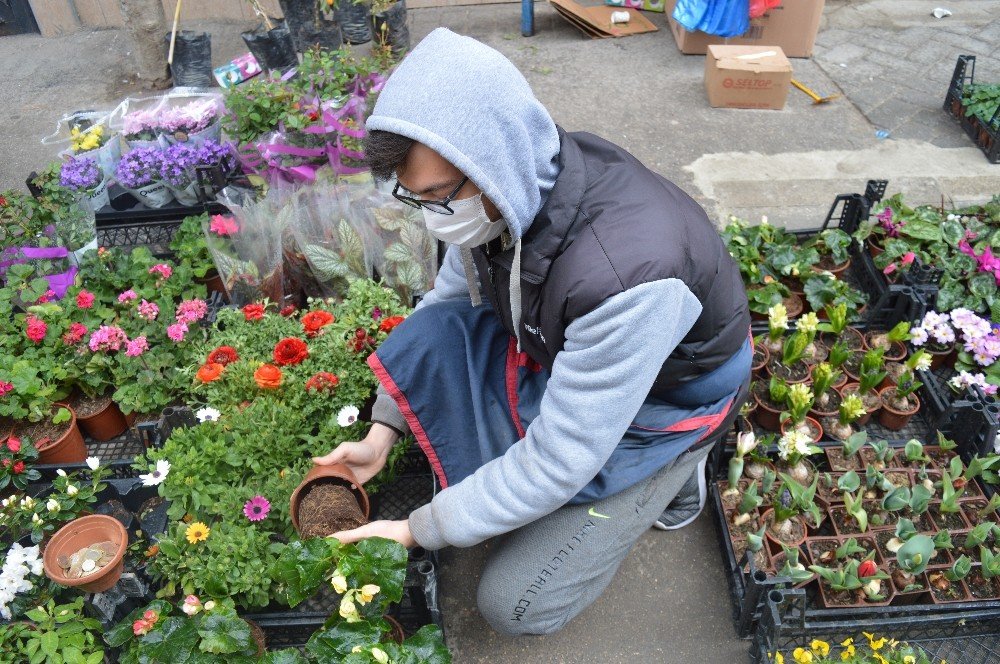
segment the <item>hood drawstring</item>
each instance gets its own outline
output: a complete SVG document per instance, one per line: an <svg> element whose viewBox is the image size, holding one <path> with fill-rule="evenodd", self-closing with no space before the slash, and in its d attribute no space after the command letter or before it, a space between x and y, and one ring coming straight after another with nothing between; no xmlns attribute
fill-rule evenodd
<svg viewBox="0 0 1000 664"><path fill-rule="evenodd" d="M512 264L509 283L511 316L517 342L517 352L521 353L521 281L520 277L521 269L521 251L522 243L521 238L517 238L515 242L515 252Z"/></svg>
<svg viewBox="0 0 1000 664"><path fill-rule="evenodd" d="M476 277L476 270L470 248L460 248L460 254L470 296L472 306L477 307L481 305L481 295Z"/></svg>

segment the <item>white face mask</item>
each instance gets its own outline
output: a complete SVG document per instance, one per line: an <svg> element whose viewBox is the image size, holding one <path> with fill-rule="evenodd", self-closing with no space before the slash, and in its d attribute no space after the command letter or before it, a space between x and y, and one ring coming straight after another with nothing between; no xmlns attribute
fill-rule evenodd
<svg viewBox="0 0 1000 664"><path fill-rule="evenodd" d="M506 228L505 220L490 221L482 202L482 193L466 199L451 201L450 206L455 214L449 215L433 212L423 207L422 212L429 233L439 240L465 248L471 248L485 244L499 236Z"/></svg>

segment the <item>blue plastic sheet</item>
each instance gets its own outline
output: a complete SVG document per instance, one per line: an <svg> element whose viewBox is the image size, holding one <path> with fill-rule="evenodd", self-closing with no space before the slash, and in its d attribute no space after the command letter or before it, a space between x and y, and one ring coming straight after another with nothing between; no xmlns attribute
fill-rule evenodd
<svg viewBox="0 0 1000 664"><path fill-rule="evenodd" d="M735 37L744 34L749 28L749 0L678 0L672 17L688 31L699 31L723 37Z"/></svg>

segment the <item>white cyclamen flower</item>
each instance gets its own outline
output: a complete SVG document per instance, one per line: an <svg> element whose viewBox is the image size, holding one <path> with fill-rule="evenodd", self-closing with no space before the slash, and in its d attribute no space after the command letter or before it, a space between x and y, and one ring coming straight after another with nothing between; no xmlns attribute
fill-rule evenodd
<svg viewBox="0 0 1000 664"><path fill-rule="evenodd" d="M357 420L360 412L358 408L354 406L344 406L339 412L337 416L338 424L342 427L347 427L353 425Z"/></svg>
<svg viewBox="0 0 1000 664"><path fill-rule="evenodd" d="M140 478L143 482L143 486L156 486L162 483L168 475L170 468L170 463L166 460L158 460L153 470L147 474L140 474Z"/></svg>
<svg viewBox="0 0 1000 664"><path fill-rule="evenodd" d="M100 459L97 457L87 457L86 462L87 466L93 471L97 470L100 465Z"/></svg>
<svg viewBox="0 0 1000 664"><path fill-rule="evenodd" d="M220 411L214 408L206 407L196 411L196 416L199 422L201 423L213 421L217 421L221 415Z"/></svg>

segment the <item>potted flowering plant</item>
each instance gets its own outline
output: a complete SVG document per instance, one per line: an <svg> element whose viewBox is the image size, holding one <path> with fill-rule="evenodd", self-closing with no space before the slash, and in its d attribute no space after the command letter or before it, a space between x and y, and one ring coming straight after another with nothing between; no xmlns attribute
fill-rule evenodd
<svg viewBox="0 0 1000 664"><path fill-rule="evenodd" d="M820 453L821 449L814 445L814 440L807 431L797 428L791 428L782 435L778 442L778 449L780 461L779 467L785 469L789 475L800 482L805 482L813 475L814 471L807 459L810 455Z"/></svg>
<svg viewBox="0 0 1000 664"><path fill-rule="evenodd" d="M865 343L863 334L855 328L848 325L848 305L844 302L832 305L827 305L823 310L825 321L819 323L818 328L821 334L821 341L828 346L832 346L836 342L840 341L853 351L861 351L864 347Z"/></svg>
<svg viewBox="0 0 1000 664"><path fill-rule="evenodd" d="M183 143L176 143L163 152L159 176L179 203L189 206L196 205L199 201L197 169L203 167L220 167L225 175L235 167L235 158L229 144L221 144L213 140L207 140L198 145Z"/></svg>
<svg viewBox="0 0 1000 664"><path fill-rule="evenodd" d="M779 303L772 306L768 309L768 331L766 341L762 344L769 353L777 354L782 352L783 345L782 340L789 326L788 313L786 308L783 304Z"/></svg>
<svg viewBox="0 0 1000 664"><path fill-rule="evenodd" d="M802 382L789 386L786 404L787 410L781 414L781 430L783 434L794 431L804 436L813 443L817 442L822 438L823 430L819 422L811 417L807 417L807 413L811 410L814 402L814 395L809 386Z"/></svg>
<svg viewBox="0 0 1000 664"><path fill-rule="evenodd" d="M160 208L168 204L174 198L162 179L163 152L157 148L147 147L140 147L132 150L123 157L119 163L115 173L117 182L136 197L138 201L150 208Z"/></svg>
<svg viewBox="0 0 1000 664"><path fill-rule="evenodd" d="M823 518L819 508L815 501L815 496L819 477L814 478L809 487L801 484L788 475L781 472L781 482L776 491L776 498L771 508L762 515L762 522L767 525L766 535L774 553L780 552L783 545L794 547L801 545L808 534L806 521L802 515L808 514L812 517L814 526L819 527Z"/></svg>
<svg viewBox="0 0 1000 664"><path fill-rule="evenodd" d="M158 149L163 147L159 138L159 117L156 109L138 109L127 113L122 117L123 125L122 134L129 148L134 149L141 147L154 148Z"/></svg>
<svg viewBox="0 0 1000 664"><path fill-rule="evenodd" d="M781 421L780 417L788 397L789 384L778 376L771 376L768 383L758 382L754 387L754 396L757 405L756 414L756 421L760 426L769 431L779 431L781 427Z"/></svg>
<svg viewBox="0 0 1000 664"><path fill-rule="evenodd" d="M0 557L0 586L6 590L0 594L0 617L7 621L19 618L32 609L46 603L52 596L55 587L44 578L40 549L38 545L25 547L15 541ZM5 643L4 639L0 637L0 644Z"/></svg>
<svg viewBox="0 0 1000 664"><path fill-rule="evenodd" d="M8 486L23 492L29 483L36 481L41 477L40 472L32 467L37 461L39 454L29 439L23 439L11 436L4 443L0 443L0 495L11 493Z"/></svg>
<svg viewBox="0 0 1000 664"><path fill-rule="evenodd" d="M915 378L913 371L908 368L899 377L897 385L883 388L879 394L882 401L882 408L878 416L879 423L886 428L895 431L903 429L920 408L920 400L915 393L923 384Z"/></svg>
<svg viewBox="0 0 1000 664"><path fill-rule="evenodd" d="M846 441L855 433L852 424L865 414L865 407L861 398L856 394L851 394L844 397L838 408L838 414L835 420L831 418L823 422L824 431L837 440Z"/></svg>
<svg viewBox="0 0 1000 664"><path fill-rule="evenodd" d="M868 332L865 337L869 348L873 350L880 349L884 351L884 358L888 361L902 361L907 354L904 343L910 339L910 332L911 324L907 321L902 321L886 332Z"/></svg>
<svg viewBox="0 0 1000 664"><path fill-rule="evenodd" d="M79 195L93 211L97 211L109 204L109 200L107 188L108 184L107 179L96 160L85 157L75 157L63 162L60 171L60 185Z"/></svg>
<svg viewBox="0 0 1000 664"><path fill-rule="evenodd" d="M98 458L92 457L86 461L90 472L76 471L69 473L59 470L56 477L52 482L52 490L42 499L19 493L4 499L0 505L0 534L13 542L28 536L34 544L40 543L60 526L80 516L97 502L97 497L107 486L104 480L111 471L105 466L100 466Z"/></svg>
<svg viewBox="0 0 1000 664"><path fill-rule="evenodd" d="M956 333L950 322L950 314L928 311L916 326L911 327L909 341L912 346L924 348L932 356L931 369L935 369L943 365L954 366L957 357L956 338Z"/></svg>
<svg viewBox="0 0 1000 664"><path fill-rule="evenodd" d="M913 353L903 362L888 362L885 367L887 376L880 387L886 387L897 384L907 373L912 374L918 371L927 371L931 368L932 362L932 356L924 349L920 348Z"/></svg>
<svg viewBox="0 0 1000 664"><path fill-rule="evenodd" d="M859 607L869 605L887 605L892 596L892 588L883 588L883 582L890 576L880 569L875 559L875 553L873 550L863 561L851 559L837 569L820 565L812 565L808 568L820 577L820 596L822 605L827 608Z"/></svg>
<svg viewBox="0 0 1000 664"><path fill-rule="evenodd" d="M185 218L173 236L170 246L177 261L190 265L193 274L198 282L205 285L209 293L221 293L224 299L228 298L223 284L208 248L204 233L204 226L219 228L236 223L218 214L210 217L206 214L190 216Z"/></svg>
<svg viewBox="0 0 1000 664"><path fill-rule="evenodd" d="M818 271L826 271L838 277L850 267L850 261L849 249L853 240L850 235L839 229L826 229L815 236L806 245L813 248L819 253L819 260L814 268Z"/></svg>
<svg viewBox="0 0 1000 664"><path fill-rule="evenodd" d="M160 131L168 144L188 143L196 148L210 141L217 144L221 131L219 120L220 104L215 97L201 99L196 99L179 106L168 107L159 113L158 124Z"/></svg>
<svg viewBox="0 0 1000 664"><path fill-rule="evenodd" d="M861 425L866 424L872 415L881 408L881 398L877 391L886 378L887 374L884 370L883 350L869 350L863 355L858 369L859 377L859 382L845 385L841 392L845 397L851 394L856 394L861 397L866 413L857 421Z"/></svg>
<svg viewBox="0 0 1000 664"><path fill-rule="evenodd" d="M811 374L812 378L813 403L809 414L821 422L823 418L833 417L837 414L841 401L841 395L832 386L839 380L842 374L828 362L821 362L813 367Z"/></svg>

